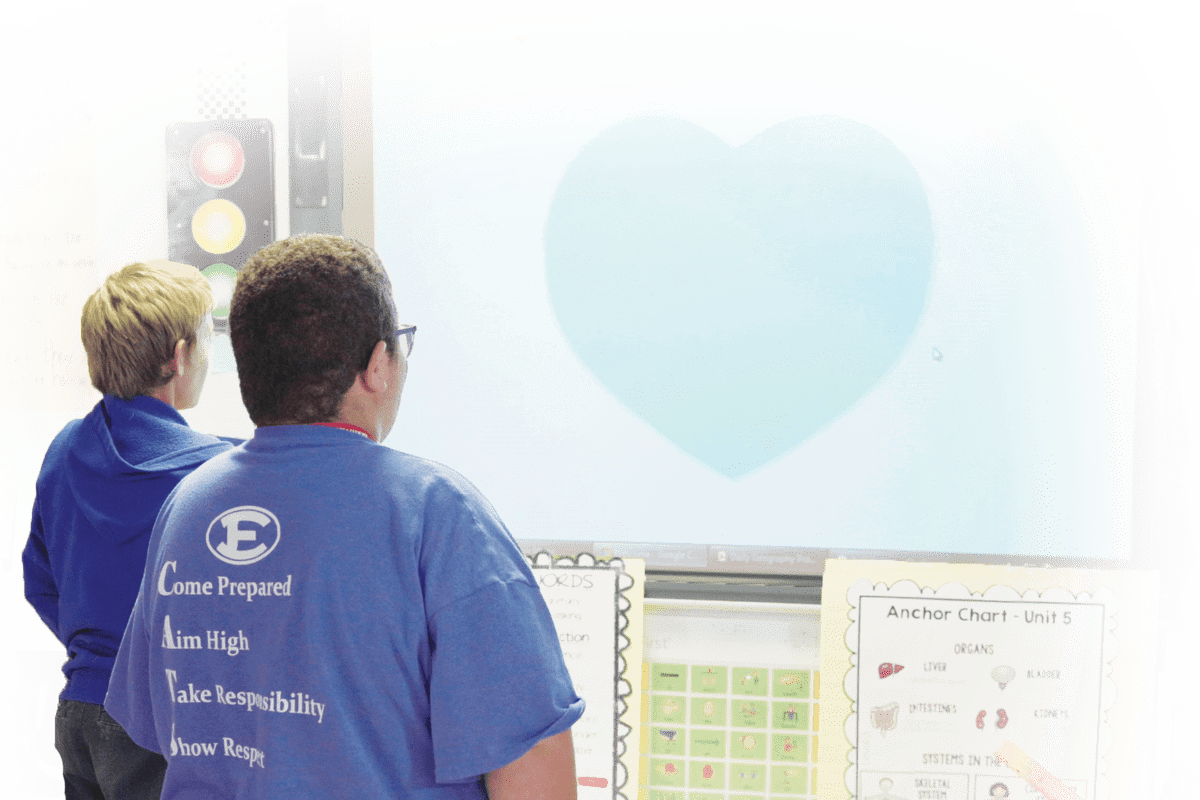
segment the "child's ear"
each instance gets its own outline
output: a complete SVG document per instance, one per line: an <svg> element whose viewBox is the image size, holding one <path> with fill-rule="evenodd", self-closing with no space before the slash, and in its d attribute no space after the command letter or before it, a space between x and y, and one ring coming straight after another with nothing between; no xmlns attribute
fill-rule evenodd
<svg viewBox="0 0 1200 800"><path fill-rule="evenodd" d="M380 340L374 348L367 367L360 377L369 392L382 392L387 390L392 356L387 350L387 344L386 340Z"/></svg>
<svg viewBox="0 0 1200 800"><path fill-rule="evenodd" d="M188 361L187 357L189 349L185 340L181 338L175 345L173 357L170 367L175 376L182 376L187 367Z"/></svg>

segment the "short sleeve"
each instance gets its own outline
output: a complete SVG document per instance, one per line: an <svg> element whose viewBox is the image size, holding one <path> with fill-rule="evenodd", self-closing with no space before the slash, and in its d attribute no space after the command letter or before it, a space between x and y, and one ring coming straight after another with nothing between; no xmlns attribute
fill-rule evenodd
<svg viewBox="0 0 1200 800"><path fill-rule="evenodd" d="M431 648L430 707L436 778L441 784L469 780L513 762L541 740L565 731L584 714L584 701L577 696L563 659L552 620L538 587L522 580L495 581L437 611L430 620Z"/></svg>
<svg viewBox="0 0 1200 800"><path fill-rule="evenodd" d="M134 742L146 749L160 753L160 749L152 706L148 632L144 623L145 615L143 598L140 593L126 627L110 679L108 692L103 707L126 731Z"/></svg>

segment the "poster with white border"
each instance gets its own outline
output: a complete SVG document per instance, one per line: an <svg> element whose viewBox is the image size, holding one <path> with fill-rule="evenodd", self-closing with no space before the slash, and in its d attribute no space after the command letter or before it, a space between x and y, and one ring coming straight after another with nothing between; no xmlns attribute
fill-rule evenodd
<svg viewBox="0 0 1200 800"><path fill-rule="evenodd" d="M645 566L641 559L599 561L586 552L576 557L554 557L545 552L527 558L545 599L577 694L586 701L585 712L572 728L579 800L627 800L630 796L630 773L635 773L640 697L631 687L640 685L642 638L642 606Z"/></svg>

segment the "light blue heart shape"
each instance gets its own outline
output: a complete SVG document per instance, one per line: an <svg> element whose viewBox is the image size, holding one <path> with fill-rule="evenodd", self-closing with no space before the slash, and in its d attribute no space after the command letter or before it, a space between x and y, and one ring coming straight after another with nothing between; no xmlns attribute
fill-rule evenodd
<svg viewBox="0 0 1200 800"><path fill-rule="evenodd" d="M801 117L773 126L736 150L702 128L674 118L636 119L619 124L590 141L568 167L552 201L545 232L547 283L564 334L581 359L616 397L683 450L730 478L740 477L787 452L845 412L881 378L904 350L922 311L931 275L934 234L922 181L909 161L887 138L868 126L838 117Z"/></svg>

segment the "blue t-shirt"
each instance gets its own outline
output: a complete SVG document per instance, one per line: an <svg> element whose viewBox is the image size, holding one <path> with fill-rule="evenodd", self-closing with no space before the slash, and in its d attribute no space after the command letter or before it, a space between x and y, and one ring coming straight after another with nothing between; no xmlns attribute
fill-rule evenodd
<svg viewBox="0 0 1200 800"><path fill-rule="evenodd" d="M139 744L167 755L169 765L161 797L483 797L481 775L516 760L538 741L566 730L582 715L583 703L572 687L548 610L520 550L487 501L462 477L446 467L375 444L357 433L319 426L261 427L248 443L209 462L183 481L167 500L154 528L141 590L114 668L105 706Z"/></svg>

